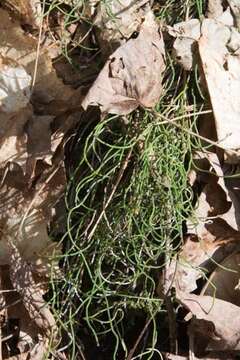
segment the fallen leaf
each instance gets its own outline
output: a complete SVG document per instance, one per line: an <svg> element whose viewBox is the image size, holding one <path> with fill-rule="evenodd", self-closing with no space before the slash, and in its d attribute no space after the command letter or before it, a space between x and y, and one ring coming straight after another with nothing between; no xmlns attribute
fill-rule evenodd
<svg viewBox="0 0 240 360"><path fill-rule="evenodd" d="M128 114L139 106L148 107L153 107L158 101L160 97L162 89L162 83L161 74L165 67L164 62L164 47L162 37L156 24L152 13L148 12L138 34L137 38L129 40L112 54L83 101L82 105L84 109L91 105L99 106L102 112L117 114Z"/></svg>
<svg viewBox="0 0 240 360"><path fill-rule="evenodd" d="M45 302L42 297L42 295L38 289L33 277L32 273L27 263L21 256L16 246L12 241L13 240L8 239L8 245L10 249L10 277L13 287L21 296L22 301L30 317L44 334L49 336L56 330L56 326L54 318L50 311L47 307Z"/></svg>
<svg viewBox="0 0 240 360"><path fill-rule="evenodd" d="M202 241L193 235L189 235L185 240L185 242L182 248L177 257L175 257L171 260L170 265L167 270L167 274L165 275L164 284L167 288L174 287L179 290L183 292L190 292L194 291L197 287L197 283L196 281L200 278L206 276L204 275L207 271L208 262L212 263L211 259L214 253L220 246L219 244L208 240ZM159 295L162 295L163 279L161 278L159 283L158 290Z"/></svg>
<svg viewBox="0 0 240 360"><path fill-rule="evenodd" d="M180 65L186 70L191 70L196 60L195 58L197 45L196 45L201 33L200 30L200 21L196 19L192 19L188 21L176 24L172 27L168 27L168 31L171 36L176 37L173 46L174 51L174 55Z"/></svg>
<svg viewBox="0 0 240 360"><path fill-rule="evenodd" d="M239 311L239 307L230 303L210 296L206 296L178 293L178 299L182 305L194 315L191 327L191 331L193 331L200 336L204 337L208 341L206 350L214 350L218 351L229 350L240 350L240 338Z"/></svg>
<svg viewBox="0 0 240 360"><path fill-rule="evenodd" d="M0 47L2 59L6 59L19 66L24 68L27 73L33 79L35 70L35 66L37 54L37 50L38 40L23 32L19 22L11 20L8 13L2 9L0 9L0 16L1 20L0 27ZM48 48L44 46L40 48L40 52L38 58L38 64L35 85L34 83L33 95L37 96L47 103L53 100L62 100L67 101L74 94L74 90L64 84L57 76L52 64L52 60L48 52Z"/></svg>
<svg viewBox="0 0 240 360"><path fill-rule="evenodd" d="M27 144L28 162L28 166L30 161L34 161L34 166L36 161L40 159L44 160L47 164L51 165L51 160L53 153L51 143L51 124L54 118L53 116L32 116L30 120L28 121L27 126L27 130L26 130L28 138ZM41 134L41 141L39 141L39 134Z"/></svg>
<svg viewBox="0 0 240 360"><path fill-rule="evenodd" d="M240 253L236 253L231 255L222 262L219 265L216 269L211 275L202 293L205 295L207 295L218 298L236 305L240 307L240 289L239 285L240 275Z"/></svg>
<svg viewBox="0 0 240 360"><path fill-rule="evenodd" d="M98 34L98 38L101 47L105 54L113 51L114 50L125 41L136 31L138 31L146 12L150 8L145 6L149 3L149 0L142 0L138 1L128 0L124 0L118 1L110 0L107 5L104 3L100 2L97 8L97 14L94 23L99 28Z"/></svg>
<svg viewBox="0 0 240 360"><path fill-rule="evenodd" d="M203 69L214 113L218 140L222 147L224 147L228 156L228 161L236 161L238 156L232 154L231 150L239 151L239 140L238 133L240 129L239 125L238 116L240 109L240 103L237 95L240 90L240 79L239 75L240 63L240 59L238 55L231 54L228 49L227 45L231 38L231 31L228 27L214 21L206 19L203 23L201 30L202 34L198 44ZM240 34L239 36L239 45L240 43Z"/></svg>
<svg viewBox="0 0 240 360"><path fill-rule="evenodd" d="M227 256L240 249L240 235L235 217L235 208L228 194L228 190L224 182L224 175L220 165L218 157L212 153L206 153L205 156L206 163L204 164L203 175L201 178L201 171L196 175L205 185L198 199L196 208L193 215L187 221L188 235L184 238L184 243L177 256L173 258L168 269L166 278L169 286L173 286L181 291L187 292L191 292L197 289L197 279L207 276L205 274L214 270L218 263L222 262ZM161 288L161 280L160 282L160 290Z"/></svg>
<svg viewBox="0 0 240 360"><path fill-rule="evenodd" d="M55 205L60 198L65 185L65 173L62 166L54 170L50 167L41 169L41 174L36 174L38 182L31 188L26 187L25 175L22 170L19 166L9 170L5 177L0 193L1 204L0 211L0 224L1 228L0 247L0 265L8 264L10 259L9 248L6 241L6 236L10 236L16 243L24 259L29 260L33 262L38 260L43 249L49 249L48 258L55 249L48 246L52 243L48 235L47 226L51 218Z"/></svg>
<svg viewBox="0 0 240 360"><path fill-rule="evenodd" d="M233 27L233 19L228 9L227 10L215 19L204 19L201 23L196 19L192 19L186 22L176 24L173 28L169 28L169 33L176 38L174 45L177 61L187 70L193 69L194 61L198 62L198 54L201 61L201 66L205 80L202 84L203 87L207 86L214 115L217 135L217 139L221 147L225 149L226 160L231 163L238 162L239 156L239 148L238 134L240 127L238 119L238 115L240 110L240 102L237 95L240 90L240 79L239 74L240 70L240 56L239 52L240 44L240 35L236 28Z"/></svg>

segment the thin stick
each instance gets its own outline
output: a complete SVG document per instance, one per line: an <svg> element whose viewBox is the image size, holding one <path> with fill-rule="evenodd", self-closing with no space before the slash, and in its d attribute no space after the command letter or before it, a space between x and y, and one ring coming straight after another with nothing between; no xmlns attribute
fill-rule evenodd
<svg viewBox="0 0 240 360"><path fill-rule="evenodd" d="M126 360L131 360L137 348L137 347L139 344L147 329L152 320L152 318L149 318L146 322L144 327L138 337L133 347L130 351Z"/></svg>
<svg viewBox="0 0 240 360"><path fill-rule="evenodd" d="M117 179L109 196L94 226L88 236L88 240L90 240L93 236L104 214L114 195L125 171L128 164L128 162L132 153L132 148L131 148L128 153L126 158L123 163L119 172Z"/></svg>
<svg viewBox="0 0 240 360"><path fill-rule="evenodd" d="M39 31L38 41L36 54L36 58L34 67L34 71L32 80L31 89L31 94L33 91L33 89L36 81L37 73L39 58L41 42L42 33L43 25L43 21L45 6L45 0L43 0L43 5L41 20Z"/></svg>

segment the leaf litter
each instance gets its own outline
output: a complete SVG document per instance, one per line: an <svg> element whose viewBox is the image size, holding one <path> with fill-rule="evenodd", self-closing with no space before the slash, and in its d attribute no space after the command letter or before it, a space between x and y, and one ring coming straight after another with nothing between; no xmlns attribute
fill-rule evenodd
<svg viewBox="0 0 240 360"><path fill-rule="evenodd" d="M38 39L25 33L18 22L18 16L11 19L7 11L0 9L1 26L1 73L0 77L1 99L1 132L0 137L1 157L0 161L1 183L0 193L1 201L0 221L1 225L0 254L0 265L5 268L7 273L1 287L1 295L6 303L2 304L1 311L7 308L1 328L8 340L4 341L0 356L6 358L11 358L11 354L16 353L11 344L13 335L7 330L15 318L21 324L15 326L20 335L14 335L18 353L32 359L43 359L56 333L56 325L55 320L43 297L48 288L42 284L48 282L51 276L59 276L57 260L53 258L60 254L61 248L50 239L48 227L51 219L56 215L56 206L61 200L66 182L65 170L63 161L64 137L76 120L72 121L68 114L62 123L57 122L57 117L67 112L72 104L71 99L74 94L76 103L79 94L70 87L64 84L57 76L52 64L51 56L46 48L40 46L40 52L37 51ZM32 21L23 10L30 6L30 2L11 2L11 10L17 6L26 23L34 27L40 25ZM51 105L50 115L46 110L44 115L39 114L39 105ZM5 291L12 291L12 297L5 295ZM38 61L37 73L35 73L36 57ZM52 115L55 106L57 116ZM62 105L59 112L59 101Z"/></svg>
<svg viewBox="0 0 240 360"><path fill-rule="evenodd" d="M228 1L228 7L220 1L209 1L206 16L203 20L193 19L178 23L162 31L155 19L148 0L133 3L129 1L109 2L108 9L100 2L92 2L88 10L96 28L103 59L108 58L84 98L82 90L71 87L66 74L61 74L67 85L58 77L53 64L54 52L39 39L25 32L19 24L30 25L32 30L41 27L42 6L39 1L6 1L0 12L0 45L1 51L0 74L0 96L1 120L0 143L1 201L0 222L1 226L0 249L0 359L44 359L51 345L60 341L57 334L57 323L43 296L49 288L41 282L48 281L50 276L61 276L55 256L59 255L62 249L49 237L49 223L56 213L66 185L66 174L64 162L64 150L71 130L78 124L82 114L91 106L99 107L103 118L106 114L127 115L139 109L149 110L157 106L164 91L164 75L166 68L165 32L175 39L173 45L173 55L184 71L193 72L196 66L200 72L200 86L213 113L210 118L211 126L216 128L217 140L222 149L202 150L200 157L194 152L193 170L194 178L191 184L193 189L200 184L202 189L198 195L194 213L186 221L187 228L180 250L169 261L165 274L160 276L157 293L162 297L164 290L175 288L177 300L185 310L190 348L190 358L233 359L240 346L240 330L238 322L239 306L239 188L237 176L240 144L238 139L240 106L239 101L239 6L236 1ZM13 356L11 343L4 338L14 337L19 354ZM162 353L168 359L186 359L185 355ZM21 320L14 333L9 332L9 328L14 319ZM65 1L65 6L77 6L74 2ZM212 133L206 126L206 137ZM103 48L105 42L110 46L107 50ZM35 74L36 57L39 61ZM199 285L199 280L204 281L204 286ZM206 169L199 166L204 162Z"/></svg>
<svg viewBox="0 0 240 360"><path fill-rule="evenodd" d="M213 117L208 119L215 124L218 143L222 146L220 151L217 146L210 151L206 150L195 157L194 163L196 168L191 175L192 186L200 183L202 188L195 207L194 216L187 220L187 235L181 250L177 256L173 258L166 278L170 286L175 287L177 299L189 313L185 319L188 323L188 331L190 346L189 358L225 358L236 359L234 351L239 350L240 338L240 328L237 320L239 312L239 234L239 212L238 187L239 177L230 171L239 161L239 142L238 137L239 127L238 74L238 53L240 42L239 34L236 28L238 19L237 10L232 8L233 4L229 3L230 7L225 10L221 1L209 1L207 15L201 22L197 19L193 19L177 24L168 29L169 34L174 37L173 51L177 62L187 71L193 71L198 66L201 76L200 86L209 99L213 112ZM206 126L206 137L211 137L210 125ZM199 286L199 279L203 279L205 283L204 287ZM179 357L171 353L167 358L174 359ZM159 290L161 290L163 279L160 279ZM235 188L228 186L234 182ZM239 173L236 167L235 174Z"/></svg>

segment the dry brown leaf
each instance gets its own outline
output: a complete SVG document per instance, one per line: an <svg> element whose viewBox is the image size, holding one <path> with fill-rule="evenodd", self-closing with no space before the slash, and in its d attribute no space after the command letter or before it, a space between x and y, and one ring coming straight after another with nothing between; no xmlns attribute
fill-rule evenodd
<svg viewBox="0 0 240 360"><path fill-rule="evenodd" d="M172 259L166 275L164 281L168 283L163 285L170 287L174 287L179 290L185 292L190 292L194 291L198 287L196 282L199 278L203 277L208 265L208 260L211 266L212 262L211 259L213 255L220 246L220 244L209 241L206 239L203 241L199 240L196 236L192 235L188 235L186 239L184 244L178 256ZM158 290L160 296L162 292L163 280L161 278Z"/></svg>
<svg viewBox="0 0 240 360"><path fill-rule="evenodd" d="M51 241L47 232L47 225L53 215L55 205L60 198L65 185L65 175L63 167L61 166L54 171L50 168L48 169L40 168L41 174L36 174L38 181L33 188L26 188L26 184L25 177L20 167L8 171L5 177L5 181L1 189L0 194L1 203L0 212L1 235L0 242L0 264L6 264L9 260L9 250L6 241L6 236L9 236L16 241L18 247L22 254L23 258L34 262L39 258L43 249L49 249L45 256L49 255L54 251L54 247L50 247Z"/></svg>
<svg viewBox="0 0 240 360"><path fill-rule="evenodd" d="M236 253L231 255L222 262L219 267L217 267L210 277L208 282L203 291L203 295L208 295L230 302L235 305L240 306L240 289L239 285L240 275L240 253Z"/></svg>
<svg viewBox="0 0 240 360"><path fill-rule="evenodd" d="M28 24L34 27L39 27L41 22L41 12L42 14L41 4L39 0L4 0L2 5L6 8L14 15L16 15L16 17L20 19L23 24Z"/></svg>
<svg viewBox="0 0 240 360"><path fill-rule="evenodd" d="M240 233L236 230L238 229L235 217L235 209L231 201L222 177L218 178L214 175L206 174L201 178L206 184L198 200L194 218L188 219L187 223L189 235L186 238L181 250L178 255L178 258L173 258L167 272L166 278L169 286L174 286L175 288L185 292L193 292L197 287L196 280L205 276L204 273L213 271L217 263L221 262L233 252L238 250L240 246ZM205 160L208 160L208 171L215 171L218 176L223 176L223 171L221 168L216 154L205 154Z"/></svg>
<svg viewBox="0 0 240 360"><path fill-rule="evenodd" d="M191 326L191 331L203 337L208 341L207 350L214 350L218 351L229 350L240 350L240 335L239 312L239 307L228 302L209 296L205 296L189 294L179 293L178 298L182 305L194 315Z"/></svg>
<svg viewBox="0 0 240 360"><path fill-rule="evenodd" d="M144 17L147 9L149 10L148 6L146 10L146 6L149 2L149 0L141 0L137 1L129 0L122 0L120 1L110 0L107 5L101 2L99 4L97 10L97 15L94 22L99 29L98 38L101 47L105 55L109 52L114 50L134 33L134 31L138 31Z"/></svg>
<svg viewBox="0 0 240 360"><path fill-rule="evenodd" d="M28 140L27 145L28 161L36 161L41 159L45 161L47 164L51 165L51 159L53 154L52 150L51 141L51 124L54 118L53 116L34 116L28 121L27 128L27 132ZM41 141L39 141L39 136L41 133Z"/></svg>
<svg viewBox="0 0 240 360"><path fill-rule="evenodd" d="M82 104L84 109L91 105L95 105L99 106L102 112L117 114L128 114L139 106L148 107L153 107L158 102L162 89L162 81L161 74L165 67L164 62L164 46L162 37L156 24L152 13L148 11L137 38L129 40L112 54L89 91Z"/></svg>
<svg viewBox="0 0 240 360"><path fill-rule="evenodd" d="M174 37L177 37L173 45L174 53L175 57L181 66L186 70L191 70L193 66L195 60L196 46L196 42L200 36L200 21L196 19L192 19L188 21L176 24L172 27L168 27L169 34Z"/></svg>
<svg viewBox="0 0 240 360"><path fill-rule="evenodd" d="M8 245L10 249L10 277L13 287L21 296L22 301L30 317L42 331L44 335L48 335L48 336L56 330L56 326L54 318L50 311L47 307L45 301L44 301L35 281L34 281L32 273L27 262L23 260L16 246L12 241L13 240L8 239Z"/></svg>
<svg viewBox="0 0 240 360"><path fill-rule="evenodd" d="M6 264L9 260L9 250L5 239L6 235L17 239L17 245L23 257L34 262L39 258L42 249L49 249L48 256L54 251L49 248L50 241L47 231L47 225L52 216L51 209L63 190L65 183L65 176L62 161L62 150L55 154L66 132L73 123L67 115L62 123L57 123L53 116L39 116L33 115L33 107L29 103L30 82L33 76L36 57L37 41L23 32L19 23L10 19L7 12L0 8L0 36L1 64L0 93L2 109L0 116L1 123L0 144L0 161L1 183L0 195L1 201L0 217L1 231L0 248L0 264ZM50 58L45 50L40 50L39 64L34 91L34 95L31 99L32 104L36 98L46 106L54 101L58 103L62 101L67 107L61 109L63 113L68 106L72 106L77 99L69 100L75 92L65 85L57 77Z"/></svg>

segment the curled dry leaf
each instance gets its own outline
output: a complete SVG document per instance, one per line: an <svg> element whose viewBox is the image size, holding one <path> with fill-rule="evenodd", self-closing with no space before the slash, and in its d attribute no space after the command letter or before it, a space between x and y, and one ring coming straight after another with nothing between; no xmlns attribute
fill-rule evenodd
<svg viewBox="0 0 240 360"><path fill-rule="evenodd" d="M15 244L8 238L8 245L10 249L10 278L14 289L18 291L21 296L24 305L30 317L36 324L43 333L49 335L55 331L56 327L54 318L50 311L47 307L37 286L35 282L31 271L26 261L23 260Z"/></svg>
<svg viewBox="0 0 240 360"><path fill-rule="evenodd" d="M101 111L120 115L129 113L135 109L140 105L144 107L153 107L158 102L162 89L162 83L161 74L165 67L164 62L164 46L162 37L156 24L152 12L148 12L138 34L137 38L132 38L114 52L110 57L83 101L82 105L84 109L91 105L96 105L100 107Z"/></svg>
<svg viewBox="0 0 240 360"><path fill-rule="evenodd" d="M193 322L190 329L200 336L206 338L207 342L207 350L214 350L218 351L229 350L240 350L240 335L239 312L239 307L230 303L210 296L206 296L178 293L178 298L182 305L194 315Z"/></svg>

